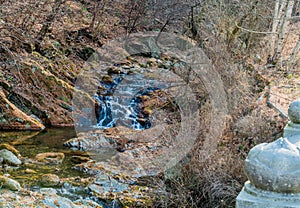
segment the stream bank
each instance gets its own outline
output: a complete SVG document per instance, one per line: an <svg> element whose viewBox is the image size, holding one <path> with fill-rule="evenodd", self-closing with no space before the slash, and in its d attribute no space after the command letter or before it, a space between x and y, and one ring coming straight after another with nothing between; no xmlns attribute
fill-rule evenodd
<svg viewBox="0 0 300 208"><path fill-rule="evenodd" d="M177 144L175 139L181 128L181 117L179 108L174 98L174 92L178 92L178 87L182 86L182 81L168 76L173 65L171 61L166 58L162 60L158 58L140 58L139 62L126 62L107 68L106 75L100 76L100 84L94 98L98 107L95 112L96 122L86 131L79 131L73 128L61 128L57 129L47 128L40 132L24 131L11 131L1 132L0 139L3 144L1 148L9 151L20 160L21 164L10 164L7 159L3 159L1 171L6 183L16 183L15 187L7 184L6 189L1 189L0 203L5 207L22 205L26 206L57 207L151 207L152 199L155 192L155 177L162 178L165 163L160 164L162 157L172 156L172 146ZM178 62L177 67L184 67ZM112 88L115 92L109 92Z"/></svg>

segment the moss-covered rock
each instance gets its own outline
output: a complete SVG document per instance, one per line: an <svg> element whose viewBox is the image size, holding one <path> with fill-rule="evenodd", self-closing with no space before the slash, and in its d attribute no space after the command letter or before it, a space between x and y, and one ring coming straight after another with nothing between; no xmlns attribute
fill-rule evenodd
<svg viewBox="0 0 300 208"><path fill-rule="evenodd" d="M60 180L60 179L57 175L53 174L43 174L40 179L41 185L47 187L57 186L59 184Z"/></svg>

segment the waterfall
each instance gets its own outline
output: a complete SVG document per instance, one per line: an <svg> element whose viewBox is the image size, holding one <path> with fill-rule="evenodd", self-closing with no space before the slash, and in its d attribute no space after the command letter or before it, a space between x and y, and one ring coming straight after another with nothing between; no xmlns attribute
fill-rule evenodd
<svg viewBox="0 0 300 208"><path fill-rule="evenodd" d="M136 130L140 130L147 129L151 127L151 123L149 115L144 115L141 111L142 101L139 97L144 95L148 95L153 91L161 89L164 85L153 79L146 78L141 74L122 74L120 75L114 75L109 83L101 81L99 86L98 91L94 98L96 102L95 107L95 111L97 122L96 128L102 128L100 129L110 128L116 126L125 126Z"/></svg>

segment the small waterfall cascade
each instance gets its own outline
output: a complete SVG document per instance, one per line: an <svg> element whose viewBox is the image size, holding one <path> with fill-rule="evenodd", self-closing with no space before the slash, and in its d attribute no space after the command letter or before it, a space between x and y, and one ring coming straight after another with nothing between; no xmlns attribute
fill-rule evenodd
<svg viewBox="0 0 300 208"><path fill-rule="evenodd" d="M162 89L168 86L167 84L152 78L145 77L143 74L123 74L112 76L112 80L109 82L105 82L102 80L99 85L97 93L93 98L97 101L95 107L95 111L97 122L96 128L104 129L109 128L116 126L123 126L139 130L147 129L151 127L151 122L149 116L142 113L141 109L142 103L141 97L147 95L156 90Z"/></svg>

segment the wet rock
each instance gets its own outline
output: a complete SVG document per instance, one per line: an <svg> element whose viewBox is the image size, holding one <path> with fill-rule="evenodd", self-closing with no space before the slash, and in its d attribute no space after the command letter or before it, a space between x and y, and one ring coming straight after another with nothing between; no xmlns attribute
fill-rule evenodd
<svg viewBox="0 0 300 208"><path fill-rule="evenodd" d="M117 175L112 176L108 174L102 173L98 174L93 184L88 187L91 192L100 199L107 202L111 202L115 204L118 202L121 207L152 207L151 205L150 194L151 190L150 188L134 185L128 184L132 182L127 181L131 178L128 176L123 176L126 178L122 178L122 176L115 176ZM115 196L118 196L118 201L115 200ZM107 204L108 207L111 207L112 205Z"/></svg>
<svg viewBox="0 0 300 208"><path fill-rule="evenodd" d="M147 68L147 64L141 63L139 65L140 68Z"/></svg>
<svg viewBox="0 0 300 208"><path fill-rule="evenodd" d="M57 194L57 190L52 188L40 188L39 192L43 194Z"/></svg>
<svg viewBox="0 0 300 208"><path fill-rule="evenodd" d="M89 157L79 156L72 156L71 160L73 161L71 162L78 164L89 161L91 159Z"/></svg>
<svg viewBox="0 0 300 208"><path fill-rule="evenodd" d="M80 204L82 206L94 208L101 208L104 207L95 202L91 200L85 199L87 200L80 199L78 200L77 200L73 203Z"/></svg>
<svg viewBox="0 0 300 208"><path fill-rule="evenodd" d="M70 199L56 195L52 194L54 195L46 196L44 200L42 201L45 207L52 207L56 208L60 207L67 208L79 208L80 206L75 205Z"/></svg>
<svg viewBox="0 0 300 208"><path fill-rule="evenodd" d="M111 67L107 69L107 71L109 75L112 74L121 74L122 73L120 69L116 67Z"/></svg>
<svg viewBox="0 0 300 208"><path fill-rule="evenodd" d="M130 66L131 65L131 61L129 60L124 60L122 61L121 61L114 63L114 66L122 66L122 67L126 66Z"/></svg>
<svg viewBox="0 0 300 208"><path fill-rule="evenodd" d="M57 185L59 184L60 180L60 179L57 175L53 174L44 174L43 176L42 174L41 180L41 184L46 187L58 186Z"/></svg>
<svg viewBox="0 0 300 208"><path fill-rule="evenodd" d="M25 173L30 174L36 174L37 172L31 169L27 169L26 168Z"/></svg>
<svg viewBox="0 0 300 208"><path fill-rule="evenodd" d="M0 149L6 149L10 151L14 154L18 156L20 156L20 154L18 150L11 145L7 143L2 143L4 144L0 144Z"/></svg>
<svg viewBox="0 0 300 208"><path fill-rule="evenodd" d="M89 180L89 182L82 186L88 187L89 193L96 198L102 202L108 202L103 207L111 207L111 203L115 198L117 196L121 207L151 207L151 193L153 193L153 189L144 186L144 184L141 186L136 183L137 178L131 175L127 175L122 171L120 171L120 167L111 166L107 163L103 163L101 162L97 163L94 161L90 161L79 165L76 167L80 167L80 170L86 172L94 172L95 174L91 176L92 180ZM81 184L84 182L80 182Z"/></svg>
<svg viewBox="0 0 300 208"><path fill-rule="evenodd" d="M150 58L147 62L148 65L153 67L157 65L157 60L154 58Z"/></svg>
<svg viewBox="0 0 300 208"><path fill-rule="evenodd" d="M121 183L110 177L106 174L103 173L98 175L94 183L90 186L89 187L90 190L99 194L106 194L112 192L121 192L128 189L128 185L126 184Z"/></svg>
<svg viewBox="0 0 300 208"><path fill-rule="evenodd" d="M3 187L9 189L13 191L18 191L22 188L21 187L19 183L20 182L15 181L15 180L8 178L4 176L0 176L0 182L2 186Z"/></svg>
<svg viewBox="0 0 300 208"><path fill-rule="evenodd" d="M132 70L129 70L127 73L127 75L130 75L136 73Z"/></svg>
<svg viewBox="0 0 300 208"><path fill-rule="evenodd" d="M166 61L171 60L171 56L168 55L164 53L161 53L160 55L160 59Z"/></svg>
<svg viewBox="0 0 300 208"><path fill-rule="evenodd" d="M146 108L142 110L142 112L145 116L149 116L152 112L152 110L148 108Z"/></svg>
<svg viewBox="0 0 300 208"><path fill-rule="evenodd" d="M90 200L83 199L74 201L62 196L57 195L57 190L50 188L41 188L39 192L28 191L23 189L21 193L19 192L14 192L10 190L4 189L0 189L0 207L41 207L62 208L98 208L103 207L99 204Z"/></svg>
<svg viewBox="0 0 300 208"><path fill-rule="evenodd" d="M132 66L129 66L125 65L123 66L122 67L122 68L128 70L132 68Z"/></svg>
<svg viewBox="0 0 300 208"><path fill-rule="evenodd" d="M140 98L142 102L143 102L149 99L150 97L147 95L138 95L137 97L139 100Z"/></svg>
<svg viewBox="0 0 300 208"><path fill-rule="evenodd" d="M138 118L137 122L138 121L142 126L145 126L147 124L148 120L143 118Z"/></svg>
<svg viewBox="0 0 300 208"><path fill-rule="evenodd" d="M15 155L10 151L6 149L2 149L1 151L0 149L0 157L3 158L4 162L9 164L12 165L16 165L14 166L20 165L23 163L18 159L16 155Z"/></svg>
<svg viewBox="0 0 300 208"><path fill-rule="evenodd" d="M129 56L125 58L131 63L136 63L137 61L135 57Z"/></svg>
<svg viewBox="0 0 300 208"><path fill-rule="evenodd" d="M41 162L47 164L58 164L62 163L65 157L64 153L58 152L48 152L44 153L40 153L36 155L35 159L39 162Z"/></svg>
<svg viewBox="0 0 300 208"><path fill-rule="evenodd" d="M164 68L168 68L167 69L172 67L173 65L174 64L170 61L166 61L164 64Z"/></svg>
<svg viewBox="0 0 300 208"><path fill-rule="evenodd" d="M114 82L112 77L107 75L106 75L102 77L102 81L106 84L112 84Z"/></svg>
<svg viewBox="0 0 300 208"><path fill-rule="evenodd" d="M108 140L106 139L102 133L102 131L97 131L100 133L92 132L88 133L83 135L76 138L71 139L65 142L64 145L73 149L82 150L93 150L101 148L111 148L112 146Z"/></svg>

